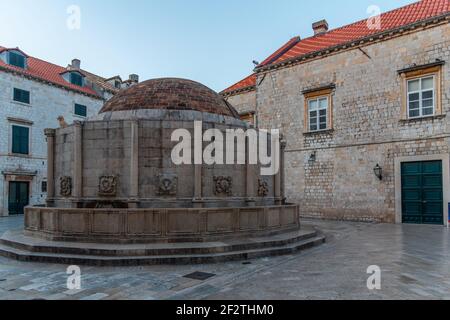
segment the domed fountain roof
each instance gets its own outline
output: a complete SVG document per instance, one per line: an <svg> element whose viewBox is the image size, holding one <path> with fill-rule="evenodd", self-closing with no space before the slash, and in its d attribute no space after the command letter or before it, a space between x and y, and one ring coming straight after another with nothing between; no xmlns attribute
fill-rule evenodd
<svg viewBox="0 0 450 320"><path fill-rule="evenodd" d="M118 93L106 103L99 113L118 111L124 111L146 109L188 110L192 110L217 114L239 118L237 111L219 94L207 87L197 82L185 79L171 78L163 78L149 80L135 85Z"/></svg>

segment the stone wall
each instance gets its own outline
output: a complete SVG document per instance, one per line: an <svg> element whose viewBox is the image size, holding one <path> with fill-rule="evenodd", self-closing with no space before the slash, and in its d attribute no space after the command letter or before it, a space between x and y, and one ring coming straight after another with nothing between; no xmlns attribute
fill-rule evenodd
<svg viewBox="0 0 450 320"><path fill-rule="evenodd" d="M25 217L25 234L57 241L104 242L121 243L156 242L192 242L215 241L252 235L257 236L272 235L282 232L298 230L300 226L298 206L294 205L275 206L244 208L190 209L136 209L132 210L124 209L71 209L27 207Z"/></svg>
<svg viewBox="0 0 450 320"><path fill-rule="evenodd" d="M256 112L256 90L252 90L254 91L247 91L234 95L233 95L226 97L226 100L241 114L252 112Z"/></svg>
<svg viewBox="0 0 450 320"><path fill-rule="evenodd" d="M280 128L287 139L286 168L286 192L289 200L300 204L301 214L305 216L391 222L395 222L395 204L394 159L401 156L444 154L449 152L450 72L450 25L445 24L362 47L370 58L358 49L348 50L289 67L269 71L263 81L263 74L259 74L258 79L261 83L257 89L257 113L260 129ZM442 68L442 100L443 116L405 122L401 113L402 96L401 89L402 80L397 71L415 64L419 66L435 62L437 58L447 62ZM330 84L337 86L332 93L333 130L323 133L311 134L306 132L304 121L304 90L316 88ZM377 162L383 169L384 178L381 182L372 171ZM316 162L307 161L315 151Z"/></svg>
<svg viewBox="0 0 450 320"><path fill-rule="evenodd" d="M194 164L175 165L172 160L172 151L179 142L171 141L171 136L176 129L188 130L193 140L194 136L194 119L203 121L203 133L210 128L222 131L224 147L224 162L227 156L226 141L226 129L246 130L248 124L233 118L193 111L141 110L143 118L139 120L139 111L103 113L81 124L81 148L82 152L81 177L82 190L80 195L76 195L73 189L70 194L65 194L61 179L68 176L74 185L77 178L75 171L76 163L74 133L76 125L56 130L54 163L55 206L69 208L74 206L94 208L100 204L128 207L129 203L138 202L140 208L163 208L192 207L196 196L195 183L196 177ZM204 164L200 166L201 182L201 193L198 200L205 207L220 207L245 206L250 197L258 205L275 204L275 176L261 177L258 165L233 164L218 164L210 165ZM101 177L114 177L116 181L116 188L112 194L101 194L99 185ZM137 194L133 196L132 157L134 151L138 158ZM135 150L132 146L132 126L137 126L138 141ZM259 182L266 181L267 193L263 195L258 194ZM218 192L216 186L221 183L220 178L232 187ZM193 160L195 143L192 139L191 154ZM204 142L202 152L212 142ZM236 160L238 151L235 144L234 156ZM169 183L169 188L164 189L163 182ZM247 182L252 184L251 192L247 187ZM251 174L249 179L247 169Z"/></svg>
<svg viewBox="0 0 450 320"><path fill-rule="evenodd" d="M45 204L46 194L41 191L41 182L46 180L46 166L47 147L44 132L44 128L54 128L59 126L56 118L60 115L64 116L66 122L70 124L75 120L85 119L74 115L74 103L87 105L88 116L96 114L103 104L103 100L93 98L80 94L9 73L0 72L0 131L0 172L11 171L21 171L37 174L31 177L30 190L30 204ZM11 155L11 124L30 126L30 155L20 157ZM1 173L0 180L0 216L8 214L8 183L5 176ZM27 105L13 101L13 88L30 91L31 104Z"/></svg>

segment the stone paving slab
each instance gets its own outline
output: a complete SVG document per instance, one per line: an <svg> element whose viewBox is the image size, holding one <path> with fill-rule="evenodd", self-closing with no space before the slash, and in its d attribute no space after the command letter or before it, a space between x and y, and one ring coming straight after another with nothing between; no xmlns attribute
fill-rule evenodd
<svg viewBox="0 0 450 320"><path fill-rule="evenodd" d="M444 227L430 226L374 224L309 220L305 224L321 229L327 237L327 244L298 254L251 260L249 265L237 262L188 266L98 267L81 267L81 280L82 290L70 292L66 286L67 277L65 265L25 263L0 257L0 299L44 299L53 300L76 299L136 299L143 300L166 299L306 299L361 299L365 300L394 299L450 299L450 231ZM369 265L378 265L382 271L382 289L373 291L367 289L366 282L369 276L366 272ZM20 229L23 217L0 218L0 232ZM205 281L191 280L182 277L197 271L216 274Z"/></svg>

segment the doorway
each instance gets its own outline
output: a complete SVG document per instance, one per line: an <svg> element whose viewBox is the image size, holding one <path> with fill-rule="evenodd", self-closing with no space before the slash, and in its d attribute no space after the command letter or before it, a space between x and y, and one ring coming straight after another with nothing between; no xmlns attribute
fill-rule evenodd
<svg viewBox="0 0 450 320"><path fill-rule="evenodd" d="M402 185L402 219L403 223L433 224L443 225L443 188L442 165L442 161L425 161L421 162L414 162L402 163L401 167Z"/></svg>
<svg viewBox="0 0 450 320"><path fill-rule="evenodd" d="M29 182L17 182L9 182L9 186L8 207L9 215L15 215L24 214L24 209L29 203Z"/></svg>

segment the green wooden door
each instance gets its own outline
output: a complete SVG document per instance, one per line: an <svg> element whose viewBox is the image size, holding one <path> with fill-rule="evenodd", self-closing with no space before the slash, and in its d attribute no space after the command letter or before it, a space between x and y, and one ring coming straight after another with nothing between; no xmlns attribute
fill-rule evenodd
<svg viewBox="0 0 450 320"><path fill-rule="evenodd" d="M442 161L429 161L427 162L418 162L402 163L402 211L403 223L430 224L443 224L443 194Z"/></svg>
<svg viewBox="0 0 450 320"><path fill-rule="evenodd" d="M24 207L29 204L29 182L9 182L9 193L8 210L10 215L24 214Z"/></svg>

